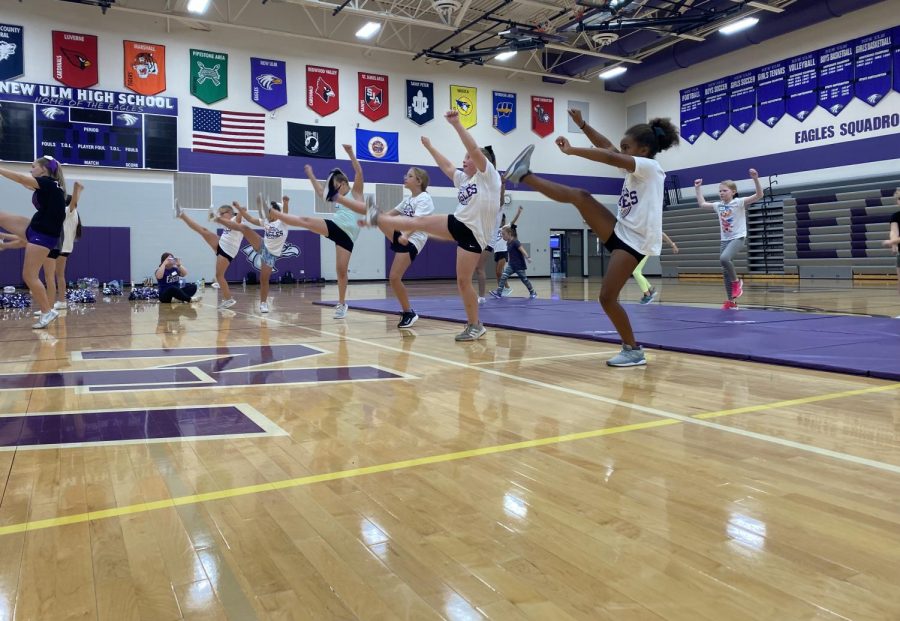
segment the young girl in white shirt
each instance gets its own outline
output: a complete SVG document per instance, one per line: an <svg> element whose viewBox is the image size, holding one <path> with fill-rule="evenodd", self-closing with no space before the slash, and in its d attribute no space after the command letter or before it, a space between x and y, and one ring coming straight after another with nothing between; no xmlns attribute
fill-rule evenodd
<svg viewBox="0 0 900 621"><path fill-rule="evenodd" d="M239 252L243 234L239 231L226 227L220 236L193 220L176 201L174 205L174 215L176 219L180 219L203 238L216 255L216 268L215 277L218 284L221 297L218 309L224 310L236 304L224 274L228 267ZM231 205L223 205L216 209L209 206L209 221L215 221L216 217L240 223L242 218Z"/></svg>

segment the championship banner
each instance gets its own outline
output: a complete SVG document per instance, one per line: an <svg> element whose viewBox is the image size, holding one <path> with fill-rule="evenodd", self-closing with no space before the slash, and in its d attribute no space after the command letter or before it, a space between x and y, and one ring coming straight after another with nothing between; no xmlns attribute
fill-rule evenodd
<svg viewBox="0 0 900 621"><path fill-rule="evenodd" d="M543 138L554 132L554 99L540 96L531 96L531 107L532 131Z"/></svg>
<svg viewBox="0 0 900 621"><path fill-rule="evenodd" d="M251 97L252 101L267 110L274 110L285 105L287 101L286 70L286 61L264 59L251 57Z"/></svg>
<svg viewBox="0 0 900 621"><path fill-rule="evenodd" d="M804 120L818 106L817 75L817 53L813 52L794 57L787 61L786 95L786 109L789 115L800 121Z"/></svg>
<svg viewBox="0 0 900 621"><path fill-rule="evenodd" d="M335 159L335 126L310 125L288 122L288 155L292 156L318 158Z"/></svg>
<svg viewBox="0 0 900 621"><path fill-rule="evenodd" d="M416 124L421 126L433 120L434 116L434 86L432 82L428 82L411 80L406 80L406 87L407 118Z"/></svg>
<svg viewBox="0 0 900 621"><path fill-rule="evenodd" d="M702 87L703 97L703 131L716 141L729 126L728 104L730 99L728 90L729 80L724 78L706 84Z"/></svg>
<svg viewBox="0 0 900 621"><path fill-rule="evenodd" d="M837 116L853 98L853 71L854 67L852 42L844 42L818 51L819 67L819 105L829 111L832 115Z"/></svg>
<svg viewBox="0 0 900 621"><path fill-rule="evenodd" d="M128 41L123 41L124 49L124 84L126 88L143 95L155 95L166 90L166 71L165 46L156 44Z"/></svg>
<svg viewBox="0 0 900 621"><path fill-rule="evenodd" d="M24 46L23 27L15 25L0 24L0 80L6 80L16 78L22 76L24 72L23 64L24 50Z"/></svg>
<svg viewBox="0 0 900 621"><path fill-rule="evenodd" d="M680 91L680 133L683 138L687 140L690 144L694 144L699 138L702 133L702 98L700 86L685 89Z"/></svg>
<svg viewBox="0 0 900 621"><path fill-rule="evenodd" d="M364 160L390 162L399 162L398 136L398 132L377 132L356 128L356 155L359 160Z"/></svg>
<svg viewBox="0 0 900 621"><path fill-rule="evenodd" d="M756 117L756 74L752 70L729 77L729 99L730 125L743 134L752 125Z"/></svg>
<svg viewBox="0 0 900 621"><path fill-rule="evenodd" d="M53 59L53 78L69 87L80 88L87 88L98 83L97 48L97 36L57 31L52 31Z"/></svg>
<svg viewBox="0 0 900 621"><path fill-rule="evenodd" d="M504 135L516 129L516 94L497 91L493 91L493 98L492 105L493 115L492 124L495 129Z"/></svg>
<svg viewBox="0 0 900 621"><path fill-rule="evenodd" d="M874 107L891 90L891 55L892 39L890 30L885 30L856 40L854 44L855 68L855 96Z"/></svg>
<svg viewBox="0 0 900 621"><path fill-rule="evenodd" d="M335 112L339 109L339 70L331 68L310 65L306 65L306 72L307 102L308 107L321 116L326 116Z"/></svg>
<svg viewBox="0 0 900 621"><path fill-rule="evenodd" d="M206 51L195 49L190 49L190 93L208 105L226 98L228 94L228 55L224 53Z"/></svg>
<svg viewBox="0 0 900 621"><path fill-rule="evenodd" d="M387 116L389 111L388 84L388 76L359 72L358 77L359 111L363 116L372 121L377 121Z"/></svg>
<svg viewBox="0 0 900 621"><path fill-rule="evenodd" d="M477 124L477 88L473 87L452 85L450 87L450 109L458 111L462 126L468 129Z"/></svg>
<svg viewBox="0 0 900 621"><path fill-rule="evenodd" d="M784 61L779 61L756 70L757 96L757 118L771 128L778 123L785 113L786 67Z"/></svg>

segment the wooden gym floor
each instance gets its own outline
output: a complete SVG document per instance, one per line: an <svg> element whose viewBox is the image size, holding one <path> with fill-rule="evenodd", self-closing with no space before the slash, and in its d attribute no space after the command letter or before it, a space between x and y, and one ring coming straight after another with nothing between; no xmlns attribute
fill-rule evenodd
<svg viewBox="0 0 900 621"><path fill-rule="evenodd" d="M352 300L387 295L383 284L350 284L348 318L339 321L313 300L336 298L335 286L273 286L272 312L263 319L256 310L257 289L236 287L237 307L218 313L213 289L194 308L114 299L67 312L45 332L30 331L31 318L7 313L0 322L0 380L2 497L0 501L0 620L343 620L440 619L674 621L900 620L900 383L650 350L645 368L609 369L603 363L617 348L605 344L494 329L476 343L454 343L460 325L421 319L406 337L395 328L398 317L353 311ZM900 313L900 298L893 283L747 283L744 304L894 316ZM722 304L720 282L662 282L662 304ZM596 298L600 282L535 280L540 297ZM455 282L412 283L412 296L452 294ZM209 349L228 346L233 358L210 363ZM622 298L640 297L632 283Z"/></svg>

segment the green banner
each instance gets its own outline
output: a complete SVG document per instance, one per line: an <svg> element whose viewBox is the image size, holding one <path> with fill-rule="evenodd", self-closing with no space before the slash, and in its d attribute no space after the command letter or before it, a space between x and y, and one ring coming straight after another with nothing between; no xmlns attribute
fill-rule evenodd
<svg viewBox="0 0 900 621"><path fill-rule="evenodd" d="M226 98L228 94L228 55L224 53L213 52L194 49L190 49L190 93L208 105Z"/></svg>

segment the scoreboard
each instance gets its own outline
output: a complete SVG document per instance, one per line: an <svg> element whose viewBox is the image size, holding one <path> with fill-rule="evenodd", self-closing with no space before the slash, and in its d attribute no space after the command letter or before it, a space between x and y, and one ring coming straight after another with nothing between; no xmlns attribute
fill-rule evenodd
<svg viewBox="0 0 900 621"><path fill-rule="evenodd" d="M177 170L177 99L169 97L146 97L130 93L121 93L96 89L79 89L49 85L7 81L0 83L0 160L29 162L43 155L50 155L66 164L108 167Z"/></svg>

